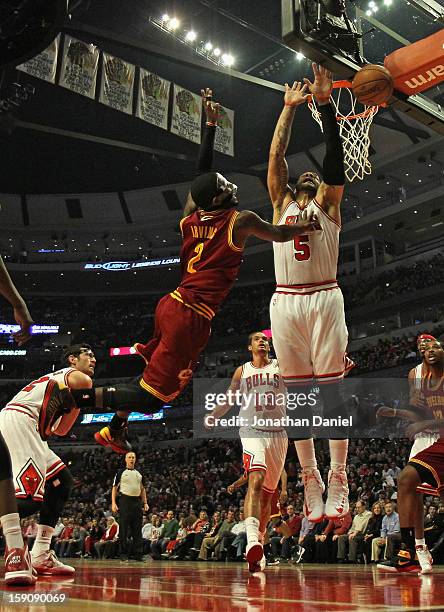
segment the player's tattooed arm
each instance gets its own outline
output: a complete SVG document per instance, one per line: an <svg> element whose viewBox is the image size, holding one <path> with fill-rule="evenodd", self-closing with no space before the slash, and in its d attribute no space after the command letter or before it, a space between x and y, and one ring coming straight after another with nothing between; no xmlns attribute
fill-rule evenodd
<svg viewBox="0 0 444 612"><path fill-rule="evenodd" d="M288 165L285 158L291 134L291 131L296 107L303 103L307 100L308 96L306 92L307 86L299 82L295 82L292 87L285 83L284 107L278 120L273 136L270 148L267 181L268 188L274 209L279 208L285 203L285 198L292 199L292 193L288 183L289 178Z"/></svg>
<svg viewBox="0 0 444 612"><path fill-rule="evenodd" d="M274 225L267 222L262 219L255 213L251 211L243 211L237 216L233 230L233 241L236 246L243 248L248 237L253 235L262 240L272 242L286 242L295 238L296 236L322 230L316 214L305 211L300 215L297 223L290 225Z"/></svg>
<svg viewBox="0 0 444 612"><path fill-rule="evenodd" d="M25 343L31 336L31 328L34 323L24 300L16 288L6 268L2 258L0 255L0 292L3 296L12 306L16 323L20 326L20 330L14 334L14 338L19 346Z"/></svg>

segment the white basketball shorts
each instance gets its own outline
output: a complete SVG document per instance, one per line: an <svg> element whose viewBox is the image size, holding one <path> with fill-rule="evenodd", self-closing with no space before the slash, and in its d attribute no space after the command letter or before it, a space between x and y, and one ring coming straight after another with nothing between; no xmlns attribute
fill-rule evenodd
<svg viewBox="0 0 444 612"><path fill-rule="evenodd" d="M52 477L66 467L63 461L51 450L46 442L42 440L39 434L36 419L22 412L12 409L3 409L0 413L0 430L6 442L11 458L16 498L25 498L29 496L35 501L43 501L45 480Z"/></svg>
<svg viewBox="0 0 444 612"><path fill-rule="evenodd" d="M247 474L253 471L266 471L263 488L266 492L273 493L277 488L285 462L288 445L288 440L286 431L267 432L258 430L241 431L241 440L243 448L243 465L245 473Z"/></svg>

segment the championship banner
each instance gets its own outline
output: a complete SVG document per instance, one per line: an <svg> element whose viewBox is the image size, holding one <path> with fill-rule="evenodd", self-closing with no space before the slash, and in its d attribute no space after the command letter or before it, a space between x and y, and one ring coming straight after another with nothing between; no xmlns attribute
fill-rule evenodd
<svg viewBox="0 0 444 612"><path fill-rule="evenodd" d="M234 156L234 111L225 107L220 106L220 115L218 121L218 127L215 136L214 149L227 155Z"/></svg>
<svg viewBox="0 0 444 612"><path fill-rule="evenodd" d="M22 64L15 68L32 76L51 83L55 84L58 51L60 43L60 36L59 34L49 46L49 47L33 58Z"/></svg>
<svg viewBox="0 0 444 612"><path fill-rule="evenodd" d="M85 43L69 36L65 36L63 59L59 85L84 96L94 99L96 86L99 56L99 49L94 45Z"/></svg>
<svg viewBox="0 0 444 612"><path fill-rule="evenodd" d="M136 116L143 120L166 130L168 119L168 106L170 87L170 82L161 78L161 77L140 67L140 73L139 88L137 104Z"/></svg>
<svg viewBox="0 0 444 612"><path fill-rule="evenodd" d="M171 132L199 144L201 140L201 126L202 106L201 97L175 84L174 89L173 112L171 126Z"/></svg>
<svg viewBox="0 0 444 612"><path fill-rule="evenodd" d="M133 99L133 93L135 74L135 66L109 54L103 52L103 64L102 79L100 93L100 102L124 113L132 115Z"/></svg>

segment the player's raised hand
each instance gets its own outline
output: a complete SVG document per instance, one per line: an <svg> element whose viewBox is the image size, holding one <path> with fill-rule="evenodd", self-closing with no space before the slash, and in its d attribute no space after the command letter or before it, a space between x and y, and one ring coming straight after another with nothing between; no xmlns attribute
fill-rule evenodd
<svg viewBox="0 0 444 612"><path fill-rule="evenodd" d="M328 101L330 97L333 88L332 73L325 68L313 62L312 65L314 76L314 80L313 84L308 78L304 78L304 84L308 87L311 94L315 97L317 102L324 103Z"/></svg>
<svg viewBox="0 0 444 612"><path fill-rule="evenodd" d="M323 230L319 222L318 216L312 211L308 214L306 210L301 213L298 220L297 225L302 230L302 233L308 233L316 231Z"/></svg>
<svg viewBox="0 0 444 612"><path fill-rule="evenodd" d="M13 335L14 339L20 347L31 338L31 328L34 322L24 301L14 306L14 318L16 323L20 325L20 330Z"/></svg>
<svg viewBox="0 0 444 612"><path fill-rule="evenodd" d="M286 106L298 106L306 102L309 97L309 93L307 91L307 85L305 85L301 82L295 81L291 87L285 82L285 89L284 102Z"/></svg>
<svg viewBox="0 0 444 612"><path fill-rule="evenodd" d="M206 88L201 90L202 101L204 110L206 115L206 122L216 125L220 115L220 104L216 102L213 102L213 93L210 88Z"/></svg>

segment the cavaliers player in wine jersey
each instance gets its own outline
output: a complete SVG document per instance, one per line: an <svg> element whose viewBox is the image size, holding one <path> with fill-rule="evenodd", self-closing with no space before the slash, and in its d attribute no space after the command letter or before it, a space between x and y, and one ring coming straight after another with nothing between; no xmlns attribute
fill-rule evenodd
<svg viewBox="0 0 444 612"><path fill-rule="evenodd" d="M288 444L287 435L283 421L286 414L286 389L280 373L277 360L269 358L270 348L268 337L262 332L253 332L248 339L248 348L252 360L237 368L233 376L230 387L231 392L240 394L241 402L239 414L240 426L240 434L243 450L243 462L244 472L248 479L248 488L244 504L244 510L247 540L246 557L251 573L263 570L265 566L265 558L263 552L263 540L271 511L271 503L284 467ZM229 402L225 405L217 406L207 418L209 426L233 407Z"/></svg>
<svg viewBox="0 0 444 612"><path fill-rule="evenodd" d="M49 373L29 383L14 396L0 412L0 429L10 451L12 466L13 481L19 514L21 518L40 512L40 520L37 534L31 554L32 568L40 575L48 576L57 575L72 575L75 571L73 567L61 563L50 548L51 541L56 523L62 512L73 484L73 479L65 463L49 448L45 433L48 429L56 435L66 435L74 423L79 413L75 407L69 412L51 421L46 410L48 391L53 388L54 383L64 385L71 389L91 386L96 361L89 345L73 345L64 352L63 359L64 367L60 370Z"/></svg>
<svg viewBox="0 0 444 612"><path fill-rule="evenodd" d="M336 280L341 222L340 207L345 181L342 145L335 115L329 101L332 89L331 73L313 63L314 83L305 78L305 84L295 82L291 89L287 84L284 99L285 105L277 122L270 149L268 173L268 188L274 210L273 223L280 227L297 222L303 212L316 213L323 231L315 235L302 235L286 245L274 245L275 270L277 286L271 301L270 312L273 342L283 376L290 394L302 392L301 386L319 385L325 416L336 416L344 406L342 380L353 364L346 356L348 334L345 319L343 297ZM304 514L312 522L320 522L324 515L333 519L348 513L348 486L345 468L348 448L348 441L344 432L335 432L330 440L331 463L328 479L328 495L325 507L322 498L325 487L317 467L313 438L294 441L302 469L304 485ZM310 171L302 173L293 189L288 183L289 177L288 166L285 158L296 108L307 101L310 93L315 97L321 117L326 147L322 181L316 172Z"/></svg>
<svg viewBox="0 0 444 612"><path fill-rule="evenodd" d="M417 418L407 429L407 435L412 439L421 432L436 432L440 437L432 444L411 457L408 464L399 475L397 480L398 492L398 509L400 520L402 541L405 548L401 550L397 558L386 564L379 564L377 568L388 571L432 573L432 558L426 546L424 538L424 513L423 504L418 502L419 495L422 499L420 486L424 483L429 484L437 495L444 499L444 440L442 436L444 429L444 351L440 342L435 340L428 343L423 356L429 373L422 379L421 389L414 397L413 409L417 411Z"/></svg>
<svg viewBox="0 0 444 612"><path fill-rule="evenodd" d="M194 367L210 336L211 322L235 281L242 261L245 244L250 235L266 241L292 240L298 235L320 231L316 213L304 214L295 225L278 227L263 220L252 211L238 211L237 186L218 173L211 172L213 147L219 107L212 102L211 90L202 91L207 123L200 148L198 170L204 172L193 181L180 225L183 241L180 255L182 276L179 286L161 299L156 307L154 337L148 343L135 345L137 351L145 360L146 366L141 377L131 384L81 390L72 393L79 408L100 408L117 411L109 425L95 434L95 441L118 452L128 452L126 432L128 414L134 409L150 414L176 398L190 379Z"/></svg>

